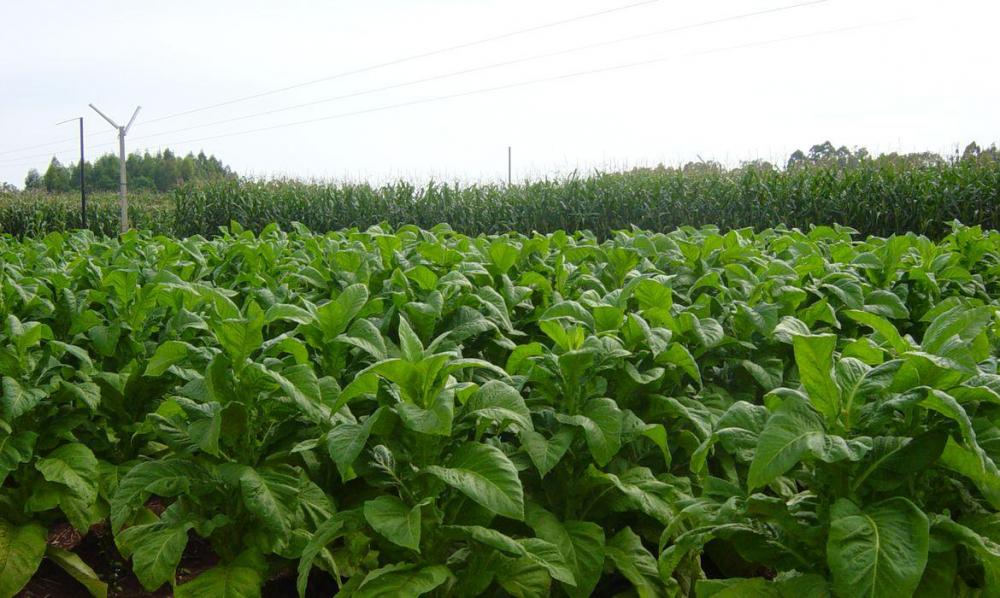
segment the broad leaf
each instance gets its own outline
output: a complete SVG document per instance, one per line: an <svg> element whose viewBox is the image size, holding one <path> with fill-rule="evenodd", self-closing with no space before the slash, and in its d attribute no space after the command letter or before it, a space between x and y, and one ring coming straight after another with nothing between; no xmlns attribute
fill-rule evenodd
<svg viewBox="0 0 1000 598"><path fill-rule="evenodd" d="M518 520L523 519L524 511L522 486L515 467L504 453L492 446L470 442L459 447L448 461L447 466L428 466L423 470L455 488L480 505L498 514Z"/></svg>
<svg viewBox="0 0 1000 598"><path fill-rule="evenodd" d="M108 584L102 581L96 572L76 554L49 544L46 550L46 557L53 561L64 571L85 587L94 598L107 598L108 592Z"/></svg>
<svg viewBox="0 0 1000 598"><path fill-rule="evenodd" d="M833 421L838 416L840 408L840 392L834 377L833 353L836 347L837 337L831 334L821 335L797 335L793 339L795 361L799 371L800 379L814 408L825 416L827 421Z"/></svg>
<svg viewBox="0 0 1000 598"><path fill-rule="evenodd" d="M566 424L577 426L583 429L588 448L598 466L604 466L617 454L621 447L621 437L623 418L623 413L612 399L592 399L585 404L581 415L572 415L556 414L557 420Z"/></svg>
<svg viewBox="0 0 1000 598"><path fill-rule="evenodd" d="M769 483L792 468L808 455L829 463L845 460L854 461L861 459L870 447L870 439L853 439L849 441L826 433L822 417L802 397L792 394L787 396L782 404L768 420L759 437L756 450L748 474L747 483L748 489L753 490Z"/></svg>
<svg viewBox="0 0 1000 598"><path fill-rule="evenodd" d="M521 445L543 478L563 458L573 439L573 428L563 428L547 440L540 432L528 431L521 433Z"/></svg>
<svg viewBox="0 0 1000 598"><path fill-rule="evenodd" d="M830 513L830 529L827 545L827 559L838 594L848 596L901 598L911 596L920 582L928 558L929 536L929 525L926 515L908 500L898 496L861 509L848 499L839 499L832 507Z"/></svg>
<svg viewBox="0 0 1000 598"><path fill-rule="evenodd" d="M46 480L67 486L77 497L86 502L93 502L97 495L97 487L96 483L98 462L92 451L84 445L79 443L69 443L61 446L36 462L35 467L42 473Z"/></svg>
<svg viewBox="0 0 1000 598"><path fill-rule="evenodd" d="M397 497L385 495L365 502L363 509L364 517L372 528L387 539L400 546L419 552L420 548L421 522L421 513L419 505L411 508Z"/></svg>
<svg viewBox="0 0 1000 598"><path fill-rule="evenodd" d="M410 596L417 597L432 591L442 585L450 576L449 570L443 565L420 566L411 564L395 564L376 569L368 574L353 594L354 598L380 598L384 596Z"/></svg>
<svg viewBox="0 0 1000 598"><path fill-rule="evenodd" d="M514 425L516 429L529 431L533 429L531 414L519 392L515 389L502 381L491 380L478 389L469 399L465 406L466 413L470 416L476 418L483 418L494 421L500 424L509 423Z"/></svg>
<svg viewBox="0 0 1000 598"><path fill-rule="evenodd" d="M18 527L0 519L0 598L10 598L17 594L32 577L40 564L46 549L46 530L38 524L31 524Z"/></svg>
<svg viewBox="0 0 1000 598"><path fill-rule="evenodd" d="M249 550L242 553L230 563L220 564L200 574L192 580L177 586L174 594L175 598L202 598L208 596L215 598L255 598L260 596L267 564L261 555L254 551Z"/></svg>

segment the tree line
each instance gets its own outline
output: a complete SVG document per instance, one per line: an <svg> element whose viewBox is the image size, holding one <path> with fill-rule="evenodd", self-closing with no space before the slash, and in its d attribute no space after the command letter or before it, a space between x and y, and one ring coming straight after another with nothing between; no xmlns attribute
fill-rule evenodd
<svg viewBox="0 0 1000 598"><path fill-rule="evenodd" d="M735 169L714 161L690 162L680 167L668 167L661 164L653 169L642 167L633 170L678 170L688 174L703 172L736 172L748 170L783 170L790 171L814 167L855 168L867 163L904 167L929 168L941 167L958 160L970 160L1000 162L1000 149L994 144L984 148L974 142L967 145L964 150L947 157L933 152L887 153L875 156L863 147L837 147L827 141L813 146L807 151L798 150L792 153L785 164L773 164L764 160L745 162ZM180 157L168 149L155 153L130 154L125 162L130 189L163 192L168 191L183 183L236 177L235 173L214 156L201 152ZM62 165L54 156L44 174L32 168L26 177L24 187L25 191L63 192L79 190L80 167L78 162ZM92 163L86 161L84 173L88 190L101 191L117 191L119 183L119 158L113 154L105 154ZM17 191L12 187L4 183L0 188L3 193Z"/></svg>
<svg viewBox="0 0 1000 598"><path fill-rule="evenodd" d="M182 157L167 149L155 154L145 153L133 153L125 159L129 189L166 192L181 184L190 181L234 177L232 170L213 155L206 156L205 152L189 153ZM32 168L25 178L24 189L55 193L79 190L80 182L80 162L62 165L54 156L44 174ZM119 184L119 157L113 154L104 154L92 163L88 161L83 164L86 189L97 191L115 191Z"/></svg>
<svg viewBox="0 0 1000 598"><path fill-rule="evenodd" d="M970 143L962 150L946 156L931 151L905 153L891 152L875 155L863 147L834 146L829 140L810 147L808 151L795 150L784 164L777 164L764 160L745 161L734 168L713 160L701 160L676 167L660 164L654 168L639 167L632 170L679 171L686 174L711 173L725 173L738 174L747 170L764 171L781 171L790 172L815 168L827 168L847 170L869 165L892 166L903 168L939 168L961 161L1000 163L1000 148L995 144L984 147L975 142Z"/></svg>

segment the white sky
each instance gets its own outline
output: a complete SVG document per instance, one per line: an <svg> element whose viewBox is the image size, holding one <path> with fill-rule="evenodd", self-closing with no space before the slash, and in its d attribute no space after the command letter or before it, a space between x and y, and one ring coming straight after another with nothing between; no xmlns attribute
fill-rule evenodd
<svg viewBox="0 0 1000 598"><path fill-rule="evenodd" d="M497 180L506 177L507 145L513 146L515 179L710 158L729 163L758 158L782 162L791 151L825 141L877 151L952 150L974 139L984 146L1000 141L1000 82L996 64L1000 3L993 0L839 0L456 76L231 123L142 138L166 131L639 34L793 4L803 0L662 0L593 18L158 122L146 122L166 115L420 53L633 3L639 0L407 0L297 1L230 0L154 2L0 1L0 74L0 179L20 186L29 167L44 169L53 152L65 163L78 159L76 142L12 152L8 150L74 137L76 125L54 123L83 114L88 134L88 160L116 148L110 127L86 106L91 101L117 120L126 121L136 103L144 107L128 138L128 151L169 147L181 153L204 149L245 175L385 181L391 179ZM657 63L237 136L193 142L189 140L661 58Z"/></svg>

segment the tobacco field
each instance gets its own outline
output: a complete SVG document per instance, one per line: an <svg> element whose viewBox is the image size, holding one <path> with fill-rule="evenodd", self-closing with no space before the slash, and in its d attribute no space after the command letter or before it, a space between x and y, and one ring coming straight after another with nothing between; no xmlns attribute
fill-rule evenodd
<svg viewBox="0 0 1000 598"><path fill-rule="evenodd" d="M44 575L59 575L91 595L240 596L744 596L1000 596L1000 375L997 361L1000 233L954 224L936 242L915 234L867 238L847 228L729 230L684 227L670 232L613 232L600 240L587 233L464 235L445 227L380 226L321 234L266 226L259 233L233 226L213 238L178 239L134 231L114 239L79 231L0 240L0 598L31 591Z"/></svg>

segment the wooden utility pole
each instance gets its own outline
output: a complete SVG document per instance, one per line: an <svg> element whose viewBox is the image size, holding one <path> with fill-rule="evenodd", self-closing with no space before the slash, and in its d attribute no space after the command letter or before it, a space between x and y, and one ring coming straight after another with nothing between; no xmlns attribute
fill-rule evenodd
<svg viewBox="0 0 1000 598"><path fill-rule="evenodd" d="M120 202L120 210L121 232L124 233L129 230L128 217L126 165L125 138L139 111L142 106L137 106L128 124L124 126L120 126L91 103L89 106L117 129L119 140L120 174L119 196Z"/></svg>

